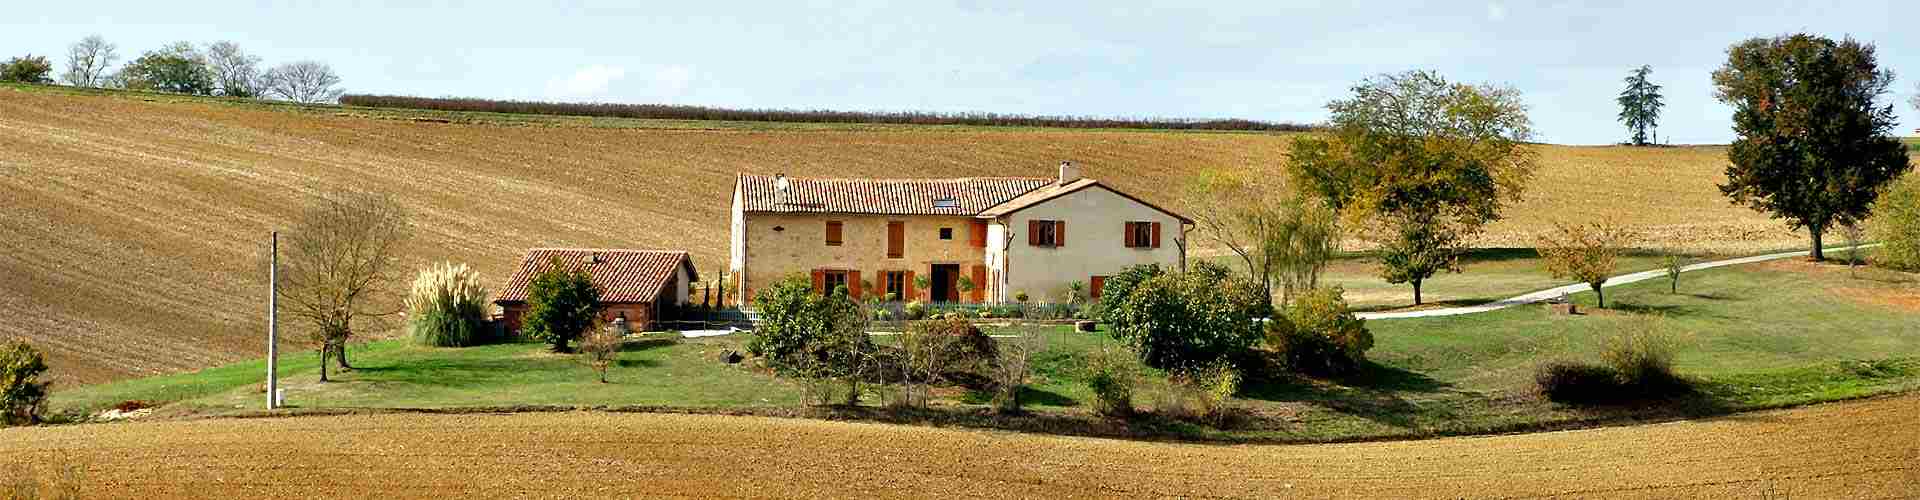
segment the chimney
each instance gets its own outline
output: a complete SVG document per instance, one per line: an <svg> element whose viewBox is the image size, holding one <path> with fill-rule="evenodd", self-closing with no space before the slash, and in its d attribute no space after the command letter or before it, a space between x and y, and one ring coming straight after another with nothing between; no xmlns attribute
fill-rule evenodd
<svg viewBox="0 0 1920 500"><path fill-rule="evenodd" d="M774 177L774 181L777 192L784 194L789 190L789 182L783 173L776 173Z"/></svg>
<svg viewBox="0 0 1920 500"><path fill-rule="evenodd" d="M1059 167L1058 185L1064 186L1081 178L1079 168L1075 166L1069 161L1062 161Z"/></svg>

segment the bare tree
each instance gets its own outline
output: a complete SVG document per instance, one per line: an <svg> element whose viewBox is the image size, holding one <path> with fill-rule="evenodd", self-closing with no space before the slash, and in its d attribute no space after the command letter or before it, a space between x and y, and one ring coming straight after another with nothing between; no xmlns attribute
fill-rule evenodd
<svg viewBox="0 0 1920 500"><path fill-rule="evenodd" d="M326 64L314 61L301 61L277 66L267 71L264 77L264 90L268 93L290 101L305 103L330 103L336 101L343 91L335 87L342 81Z"/></svg>
<svg viewBox="0 0 1920 500"><path fill-rule="evenodd" d="M91 35L71 45L69 49L68 69L63 78L68 84L80 87L100 87L107 83L108 75L107 70L118 58L115 45L108 42L100 35Z"/></svg>
<svg viewBox="0 0 1920 500"><path fill-rule="evenodd" d="M209 45L205 55L208 67L212 70L218 94L231 97L258 97L261 76L257 67L261 58L245 53L235 42L221 41Z"/></svg>
<svg viewBox="0 0 1920 500"><path fill-rule="evenodd" d="M314 204L287 232L281 270L280 303L289 316L307 324L321 351L320 381L327 381L327 360L332 355L342 369L352 369L346 358L345 345L355 330L377 329L384 325L384 319L399 313L402 288L395 263L400 247L409 234L408 215L388 196L360 193L340 193Z"/></svg>

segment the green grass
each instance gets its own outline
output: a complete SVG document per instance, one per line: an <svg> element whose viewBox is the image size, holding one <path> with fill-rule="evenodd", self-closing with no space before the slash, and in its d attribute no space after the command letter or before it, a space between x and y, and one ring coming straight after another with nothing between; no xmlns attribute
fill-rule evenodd
<svg viewBox="0 0 1920 500"><path fill-rule="evenodd" d="M1669 294L1663 281L1650 281L1609 289L1611 309L1580 316L1551 316L1535 305L1460 317L1369 321L1377 341L1366 374L1343 380L1255 379L1243 386L1238 404L1257 417L1230 431L1183 424L1135 426L1175 436L1240 440L1324 441L1550 429L1615 422L1698 416L1844 399L1920 388L1920 314L1899 305L1860 302L1858 292L1920 297L1920 283L1911 275L1874 271L1852 280L1839 268L1794 264L1750 265L1688 273L1679 294ZM303 352L284 357L290 404L301 407L473 407L530 405L597 406L652 405L712 408L764 408L797 404L798 386L743 364L727 365L714 360L722 349L740 349L746 335L684 340L657 334L630 342L608 384L597 384L591 371L572 357L550 354L534 343L451 349L414 346L400 341L375 342L354 348L355 369L324 385L314 380L314 355ZM1601 339L1645 315L1662 315L1665 327L1684 338L1675 367L1695 385L1697 393L1671 402L1631 407L1571 408L1531 396L1533 368L1552 360L1596 361ZM94 410L127 399L168 402L185 412L213 413L260 406L261 363L250 362L197 372L91 386L58 393L54 404L63 411ZM1081 373L1087 353L1116 344L1103 333L1078 333L1062 326L990 329L991 333L1045 335L1047 348L1035 361L1034 382L1026 397L1043 414L1092 419L1081 409L1092 399ZM1136 405L1151 406L1166 383L1151 371L1136 395ZM983 395L945 390L946 408L979 408ZM1572 297L1584 307L1592 307L1591 293Z"/></svg>
<svg viewBox="0 0 1920 500"><path fill-rule="evenodd" d="M1461 258L1461 273L1442 273L1423 283L1423 297L1426 308L1465 306L1491 302L1530 292L1570 284L1569 280L1551 277L1535 250L1524 248L1482 248L1471 250ZM1354 309L1362 311L1412 310L1413 298L1410 284L1388 284L1378 276L1378 259L1366 253L1353 253L1342 256L1331 264L1322 279L1324 285L1341 286ZM1615 275L1657 269L1663 267L1663 256L1652 251L1637 251L1620 257ZM1724 255L1689 254L1685 256L1691 262L1733 257ZM1237 260L1215 258L1216 261L1241 269L1243 265Z"/></svg>

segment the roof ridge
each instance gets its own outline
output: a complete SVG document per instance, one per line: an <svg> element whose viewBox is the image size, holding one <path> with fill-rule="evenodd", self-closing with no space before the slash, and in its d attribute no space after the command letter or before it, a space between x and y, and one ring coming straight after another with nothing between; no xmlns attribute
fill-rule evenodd
<svg viewBox="0 0 1920 500"><path fill-rule="evenodd" d="M909 182L946 181L989 180L1023 180L1052 181L1056 178L1046 177L1024 176L980 176L958 177L922 177L916 178L900 177L806 177L786 176L790 180L828 181L886 182L888 181ZM741 177L771 178L775 176L742 173Z"/></svg>
<svg viewBox="0 0 1920 500"><path fill-rule="evenodd" d="M570 247L534 247L526 249L528 252L541 251L579 251L612 252L647 253L673 253L686 254L690 252L682 250L630 249L606 248Z"/></svg>

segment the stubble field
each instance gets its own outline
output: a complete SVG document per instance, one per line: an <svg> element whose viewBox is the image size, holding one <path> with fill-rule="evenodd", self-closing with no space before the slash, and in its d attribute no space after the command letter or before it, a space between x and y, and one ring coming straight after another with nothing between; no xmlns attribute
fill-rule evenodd
<svg viewBox="0 0 1920 500"><path fill-rule="evenodd" d="M401 414L152 422L0 430L0 472L33 462L71 464L78 469L84 495L156 498L257 497L613 497L1272 498L1524 498L1557 497L1666 498L1902 498L1920 488L1920 429L1910 421L1920 410L1920 397L1900 396L1698 421L1534 434L1415 441L1293 446L1177 444L810 420L689 415L582 413L431 415Z"/></svg>
<svg viewBox="0 0 1920 500"><path fill-rule="evenodd" d="M403 265L414 268L439 259L470 263L489 280L501 280L527 247L562 246L686 249L702 271L714 270L725 260L726 214L733 178L740 172L859 177L1049 176L1060 159L1074 160L1094 176L1144 198L1173 204L1184 177L1202 168L1237 168L1279 172L1291 135L1260 133L1195 133L1007 128L697 123L474 115L443 123L413 120L403 112L259 105L136 94L74 95L41 87L0 85L0 258L0 308L11 312L0 337L23 336L48 351L60 385L90 383L207 367L262 355L266 232L285 226L312 197L343 189L390 192L415 214L416 232ZM1542 168L1529 196L1479 242L1487 246L1526 246L1549 221L1607 220L1636 226L1660 245L1696 251L1734 252L1794 246L1802 238L1754 212L1729 205L1712 186L1721 179L1725 151L1718 147L1643 148L1540 146Z"/></svg>

